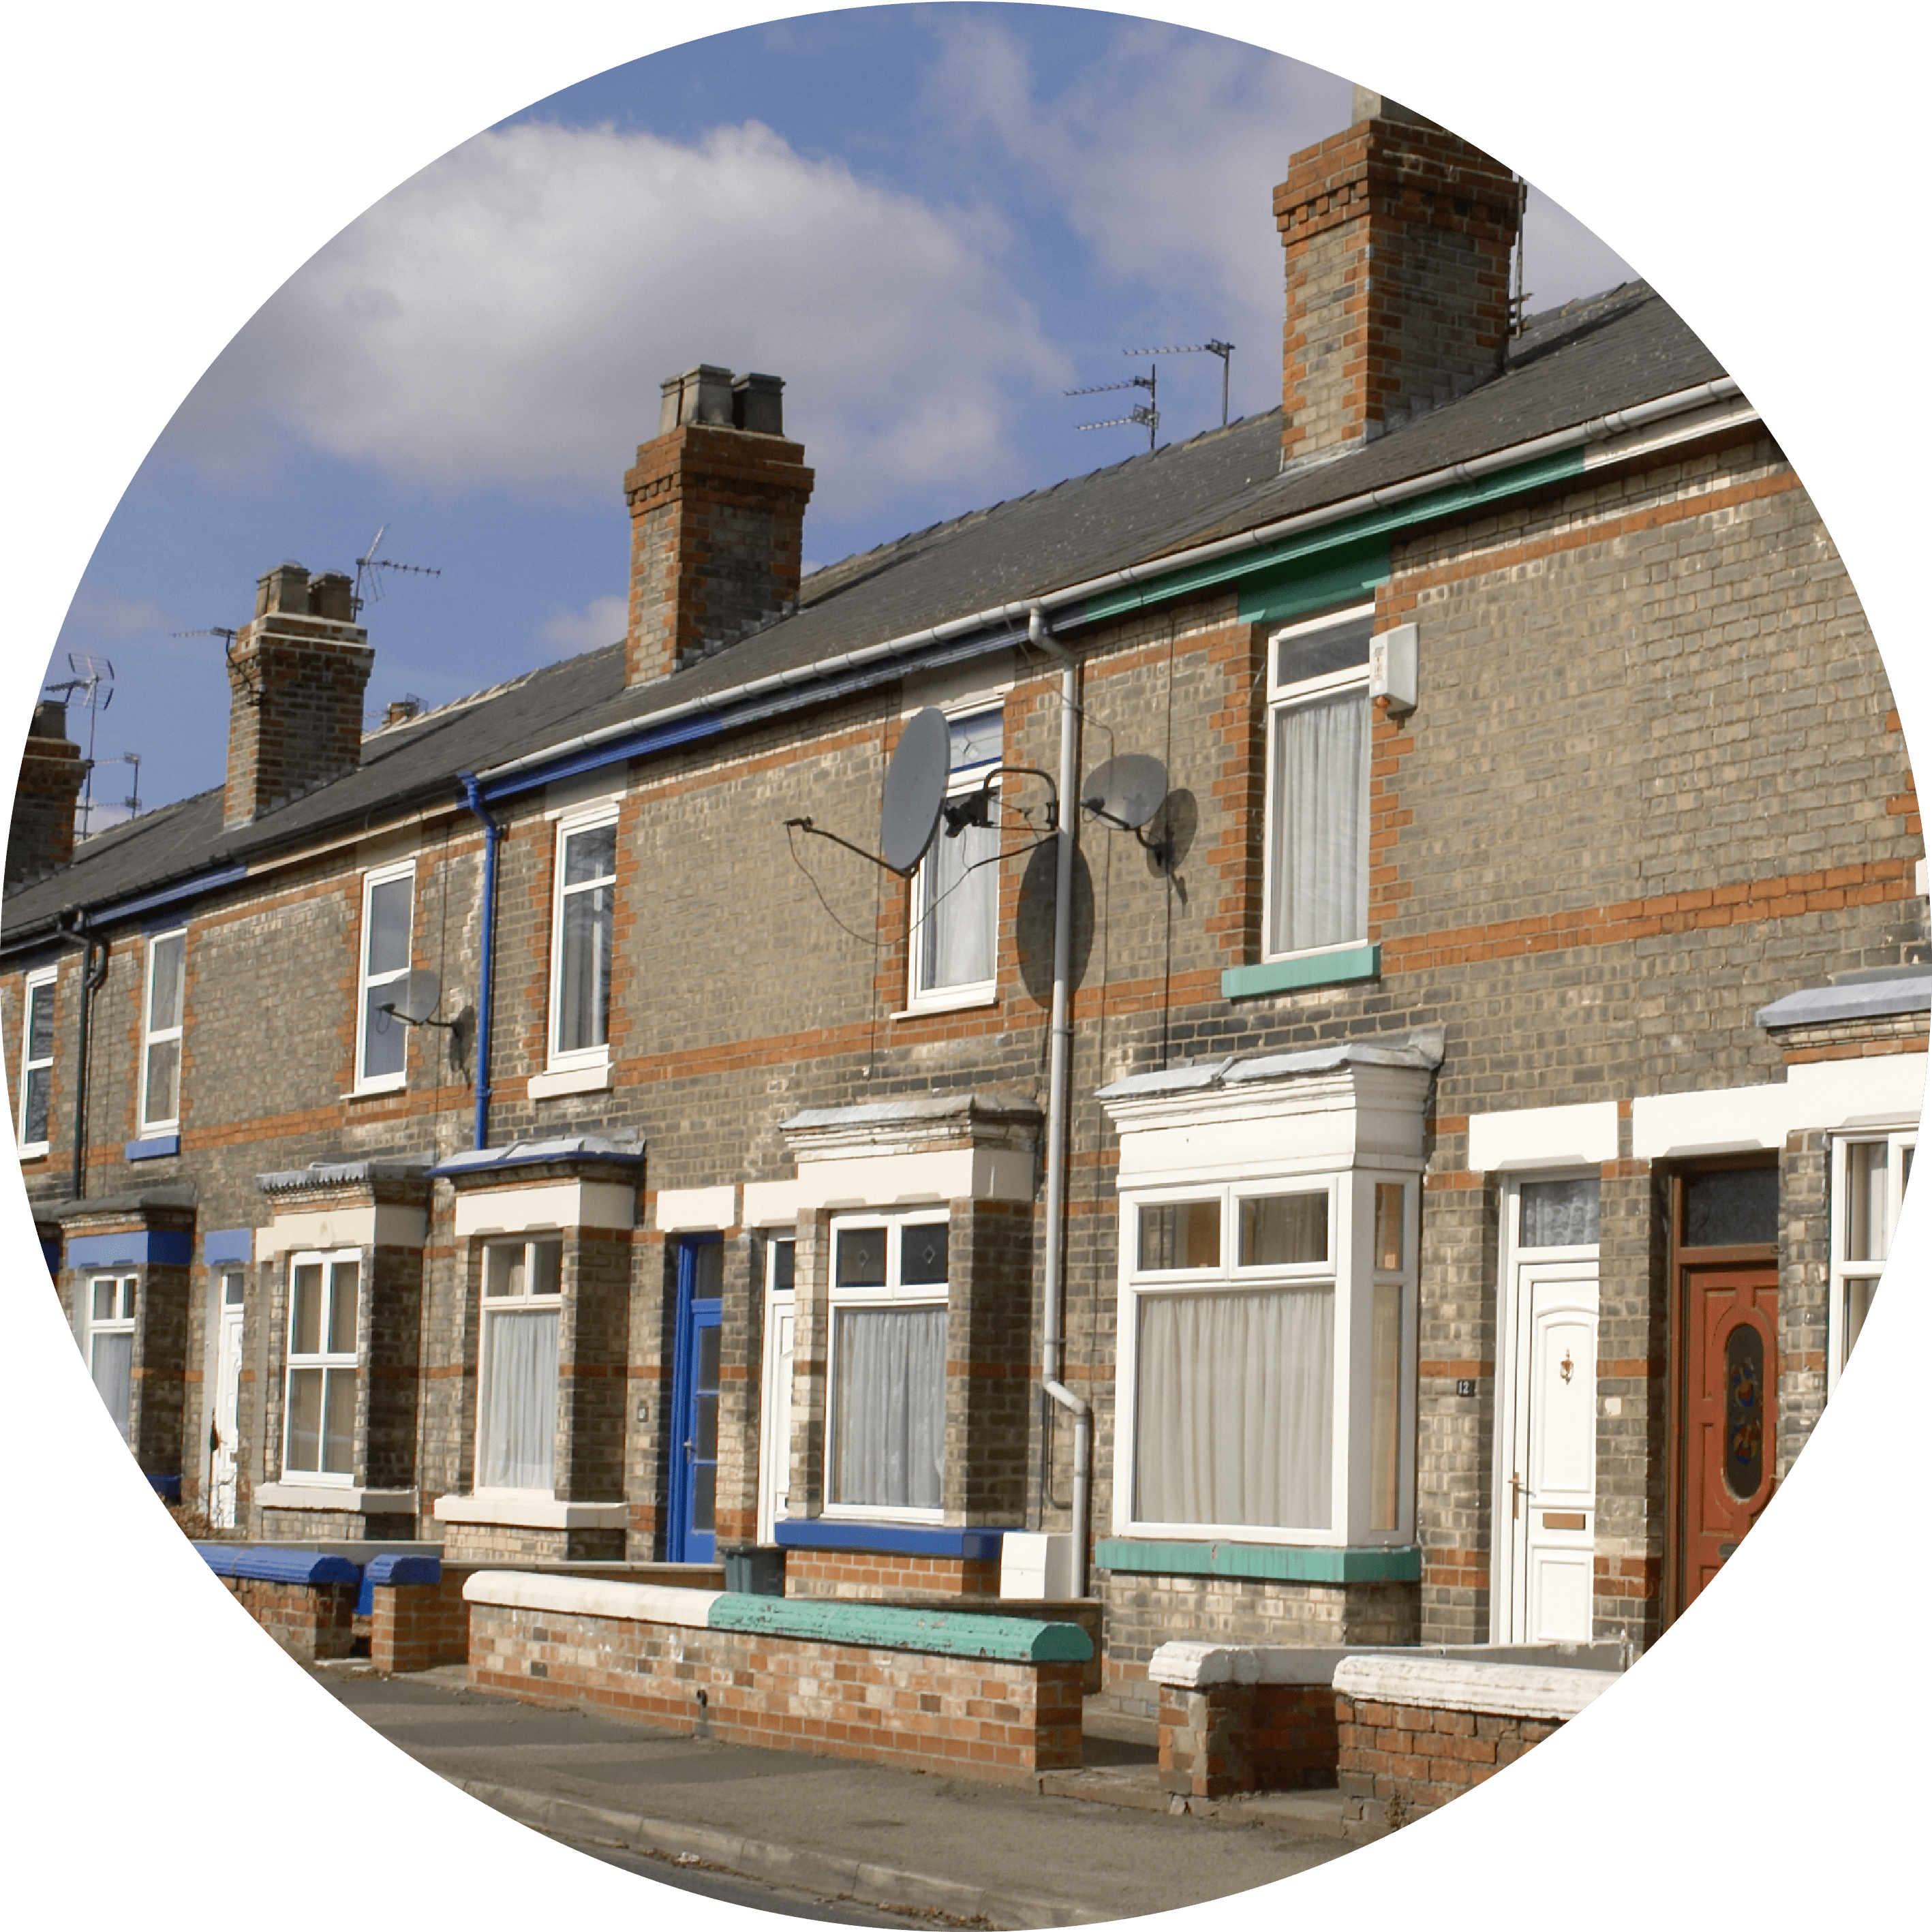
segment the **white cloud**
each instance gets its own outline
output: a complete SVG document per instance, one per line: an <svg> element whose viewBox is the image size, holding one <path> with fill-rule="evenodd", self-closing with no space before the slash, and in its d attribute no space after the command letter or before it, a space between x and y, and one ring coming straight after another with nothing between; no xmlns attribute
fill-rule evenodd
<svg viewBox="0 0 1932 1932"><path fill-rule="evenodd" d="M1001 270L1006 231L986 213L934 206L856 178L841 161L805 160L760 124L714 129L694 147L638 133L529 123L482 134L398 188L315 256L238 336L170 428L174 449L216 469L254 460L265 422L314 448L420 485L460 490L493 485L607 494L640 442L655 434L661 379L701 359L784 377L788 431L805 442L819 476L817 507L846 514L938 478L966 486L995 478L1008 460L1009 392L1066 380L1062 362Z"/></svg>
<svg viewBox="0 0 1932 1932"><path fill-rule="evenodd" d="M539 634L544 644L560 660L617 642L626 636L628 619L627 602L621 594L595 597L583 610L559 609L544 621Z"/></svg>

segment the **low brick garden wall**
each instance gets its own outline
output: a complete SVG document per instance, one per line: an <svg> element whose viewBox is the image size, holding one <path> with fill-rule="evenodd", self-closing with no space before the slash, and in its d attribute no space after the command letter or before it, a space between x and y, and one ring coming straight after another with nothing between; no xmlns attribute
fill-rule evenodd
<svg viewBox="0 0 1932 1932"><path fill-rule="evenodd" d="M1081 1764L1082 1678L1092 1646L1078 1627L1021 1618L717 1593L484 1570L469 1580L471 1682L532 1702L581 1705L687 1734L998 1781L1018 1782Z"/></svg>
<svg viewBox="0 0 1932 1932"><path fill-rule="evenodd" d="M206 1544L194 1546L251 1617L290 1654L305 1662L348 1657L354 1645L356 1606L362 1582L362 1573L346 1559L310 1551L280 1551Z"/></svg>
<svg viewBox="0 0 1932 1932"><path fill-rule="evenodd" d="M1439 1808L1516 1760L1582 1711L1615 1679L1612 1671L1382 1654L1352 1657L1338 1667L1334 1678L1338 1743L1338 1770L1345 1832L1370 1837Z"/></svg>

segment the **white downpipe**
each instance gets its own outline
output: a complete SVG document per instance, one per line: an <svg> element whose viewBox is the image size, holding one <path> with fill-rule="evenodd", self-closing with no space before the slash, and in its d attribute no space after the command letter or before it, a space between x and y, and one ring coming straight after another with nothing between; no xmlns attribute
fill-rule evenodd
<svg viewBox="0 0 1932 1932"><path fill-rule="evenodd" d="M1051 1006L1046 1158L1042 1387L1049 1398L1074 1418L1072 1595L1079 1598L1086 1594L1092 1414L1090 1404L1066 1388L1060 1379L1068 1072L1071 1034L1069 980L1075 841L1077 826L1079 672L1077 656L1052 638L1042 604L1034 603L1028 613L1029 638L1061 657L1060 720L1052 991Z"/></svg>

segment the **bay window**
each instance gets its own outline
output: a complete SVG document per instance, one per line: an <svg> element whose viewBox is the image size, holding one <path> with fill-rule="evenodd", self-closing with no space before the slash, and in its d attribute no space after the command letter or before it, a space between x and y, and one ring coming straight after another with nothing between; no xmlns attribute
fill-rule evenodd
<svg viewBox="0 0 1932 1932"><path fill-rule="evenodd" d="M1871 1307L1895 1232L1911 1170L1916 1132L1895 1132L1874 1136L1838 1138L1832 1148L1831 1256L1832 1297L1828 1318L1828 1379L1832 1388L1849 1359Z"/></svg>
<svg viewBox="0 0 1932 1932"><path fill-rule="evenodd" d="M549 1062L553 1069L598 1064L608 1058L618 824L614 806L604 806L593 816L580 815L559 821L551 952Z"/></svg>
<svg viewBox="0 0 1932 1932"><path fill-rule="evenodd" d="M826 1449L826 1514L938 1521L941 1510L948 1310L949 1225L941 1218L855 1218L834 1221L830 1297L831 1405Z"/></svg>
<svg viewBox="0 0 1932 1932"><path fill-rule="evenodd" d="M125 1439L130 1421L133 1358L138 1276L130 1275L95 1276L89 1282L88 1359L91 1377L118 1432Z"/></svg>
<svg viewBox="0 0 1932 1932"><path fill-rule="evenodd" d="M988 802L988 824L950 826L945 819L914 878L909 1007L940 1008L984 1002L993 998L996 983L1000 833L997 821L998 785L994 779ZM1002 760L1002 712L995 707L952 719L949 806L979 793Z"/></svg>
<svg viewBox="0 0 1932 1932"><path fill-rule="evenodd" d="M476 1469L476 1488L554 1492L559 1344L562 1298L561 1238L492 1243L483 1249L482 1310Z"/></svg>
<svg viewBox="0 0 1932 1932"><path fill-rule="evenodd" d="M359 1004L360 1021L356 1085L359 1092L398 1088L406 1084L408 1024L382 1008L399 998L410 968L412 948L413 862L369 874L364 878Z"/></svg>
<svg viewBox="0 0 1932 1932"><path fill-rule="evenodd" d="M178 930L150 938L146 954L143 1010L143 1040L140 1106L141 1126L144 1135L173 1130L178 1126L184 1010L185 932Z"/></svg>
<svg viewBox="0 0 1932 1932"><path fill-rule="evenodd" d="M282 1473L347 1485L353 1475L358 1358L358 1320L362 1257L359 1250L292 1256L290 1270L285 1438Z"/></svg>
<svg viewBox="0 0 1932 1932"><path fill-rule="evenodd" d="M1370 734L1369 662L1374 608L1370 604L1292 626L1270 640L1264 957L1270 959L1362 944L1367 937Z"/></svg>
<svg viewBox="0 0 1932 1932"><path fill-rule="evenodd" d="M17 1089L20 1110L17 1126L21 1156L26 1159L48 1151L50 1143L50 1105L54 1049L54 1009L58 970L50 968L28 974L23 984L20 1072Z"/></svg>

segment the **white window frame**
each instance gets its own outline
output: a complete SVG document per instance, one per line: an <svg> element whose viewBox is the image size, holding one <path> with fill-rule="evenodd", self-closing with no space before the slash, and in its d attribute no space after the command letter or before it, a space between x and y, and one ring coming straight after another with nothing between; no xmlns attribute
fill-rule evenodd
<svg viewBox="0 0 1932 1932"><path fill-rule="evenodd" d="M555 1310L558 1315L558 1383L562 1370L563 1233L560 1229L535 1229L516 1235L494 1238L479 1242L478 1399L474 1447L476 1480L472 1492L478 1495L554 1497L556 1468L553 1442L552 1479L549 1489L485 1485L482 1480L488 1448L486 1400L496 1318L505 1314L526 1314ZM489 1293L490 1254L517 1249L524 1251L525 1290L521 1294L493 1296ZM532 1251L545 1245L557 1248L557 1288L554 1293L534 1294L527 1286L533 1279ZM553 1436L560 1389L553 1387Z"/></svg>
<svg viewBox="0 0 1932 1932"><path fill-rule="evenodd" d="M934 835L933 846L914 872L911 882L906 1014L941 1012L992 1004L998 996L999 899L998 859L983 862L992 873L992 974L983 980L927 987L922 970L927 910L925 901L931 882L934 853L947 835L943 818ZM972 719L997 716L1000 747L994 754L949 770L946 798L949 802L980 790L989 771L1004 761L1005 718L1003 698L978 698L945 706L949 735L953 725ZM996 773L990 787L989 819L996 847L1000 837L998 812L1003 785Z"/></svg>
<svg viewBox="0 0 1932 1932"><path fill-rule="evenodd" d="M368 1066L369 1041L373 1024L369 1001L371 993L384 988L402 988L413 964L415 860L412 860L370 871L364 875L360 934L358 940L356 1066L356 1091L359 1094L394 1091L406 1087L408 1078L408 1026L392 1015L388 1024L401 1030L404 1036L404 1065L393 1072L370 1074ZM372 915L374 895L380 887L404 880L410 883L409 932L411 937L403 966L372 973L370 957L375 933Z"/></svg>
<svg viewBox="0 0 1932 1932"><path fill-rule="evenodd" d="M1244 1172L1238 1180L1123 1188L1120 1198L1114 1505L1114 1534L1124 1538L1319 1546L1405 1547L1414 1540L1415 1374L1420 1189L1417 1173L1398 1168L1331 1167L1261 1174ZM1334 1295L1331 1486L1328 1527L1163 1522L1136 1514L1139 1317L1142 1298L1201 1292L1237 1292L1298 1285L1324 1284ZM1324 1262L1241 1266L1238 1246L1241 1200L1284 1193L1324 1192L1328 1196L1329 1256ZM1396 1524L1372 1529L1373 1318L1376 1286L1400 1288L1401 1299L1395 1424L1397 1446ZM1200 1201L1220 1204L1220 1259L1213 1268L1142 1269L1138 1253L1141 1208ZM1402 1187L1401 1268L1379 1269L1372 1248L1377 1185Z"/></svg>
<svg viewBox="0 0 1932 1932"><path fill-rule="evenodd" d="M16 1124L20 1158L27 1159L42 1156L50 1151L52 1122L51 1084L57 1049L53 1006L57 997L58 967L40 969L26 974L22 982L21 1051L17 1094L19 1110ZM28 1125L34 1075L43 1075L48 1085L47 1132L37 1139L29 1138ZM49 1002L49 1048L44 1058L33 1055L33 1024L36 996L44 992Z"/></svg>
<svg viewBox="0 0 1932 1932"><path fill-rule="evenodd" d="M143 967L141 1013L142 1028L140 1108L140 1127L144 1136L178 1130L181 1092L184 1075L182 1046L184 1036L186 966L186 928L177 927L148 936ZM170 1027L156 1028L152 1025L154 968L160 948L175 939L181 941L182 956L182 1016ZM166 1118L152 1116L150 1108L150 1070L153 1048L172 1042L177 1047L176 1110Z"/></svg>
<svg viewBox="0 0 1932 1932"><path fill-rule="evenodd" d="M280 1449L281 1480L305 1486L353 1488L361 1429L356 1418L363 1396L363 1336L367 1331L370 1252L357 1248L291 1252L287 1260L286 1280L284 1370ZM289 1452L293 1413L292 1381L297 1371L324 1371L318 1418L318 1462L326 1453L328 1372L349 1372L354 1376L349 1472L295 1468L289 1462ZM319 1319L318 1340L322 1346L316 1352L297 1354L294 1330L296 1272L298 1266L319 1265L326 1298ZM348 1262L356 1265L357 1299L356 1346L348 1352L330 1350L327 1346L333 1322L334 1270Z"/></svg>
<svg viewBox="0 0 1932 1932"><path fill-rule="evenodd" d="M1832 1137L1830 1177L1830 1288L1827 1340L1827 1396L1834 1392L1887 1263L1904 1198L1906 1175L1916 1141L1916 1127L1892 1131L1857 1132ZM1850 1256L1850 1220L1854 1207L1852 1181L1852 1150L1862 1147L1882 1147L1887 1154L1884 1195L1878 1203L1880 1221L1866 1245L1876 1248L1876 1254L1854 1258ZM1855 1298L1864 1303L1856 1322L1852 1320Z"/></svg>
<svg viewBox="0 0 1932 1932"><path fill-rule="evenodd" d="M937 1525L944 1521L944 1495L940 1506L928 1509L905 1506L838 1503L832 1501L838 1451L836 1414L838 1312L843 1310L872 1308L950 1307L952 1263L948 1212L929 1207L897 1212L856 1211L834 1216L830 1227L827 1252L826 1363L822 1515L825 1519ZM836 1283L838 1235L842 1230L860 1231L880 1228L886 1233L886 1284L880 1287L841 1287ZM906 1229L922 1226L949 1226L948 1281L944 1284L905 1284L901 1282L902 1245Z"/></svg>
<svg viewBox="0 0 1932 1932"><path fill-rule="evenodd" d="M559 816L556 826L553 865L554 882L547 1029L547 1070L554 1072L598 1068L609 1064L609 1010L616 956L614 928L615 890L617 875L616 842L614 838L611 872L567 889L565 884L566 848L569 838L586 831L620 825L620 808L616 800L608 800ZM586 1047L566 1049L559 1041L562 1012L566 897L608 886L610 892L614 927L607 971L612 977L607 990L604 1039Z"/></svg>
<svg viewBox="0 0 1932 1932"><path fill-rule="evenodd" d="M141 1290L139 1275L118 1271L88 1276L86 1291L86 1300L87 1364L90 1380L95 1376L94 1351L98 1337L123 1334L129 1337L129 1383L127 1415L118 1419L122 1436L125 1441L133 1418L134 1337ZM99 1292L104 1286L110 1289L112 1312L103 1317L94 1313Z"/></svg>
<svg viewBox="0 0 1932 1932"><path fill-rule="evenodd" d="M796 1271L796 1241L795 1226L778 1226L764 1231L764 1301L759 1412L759 1542L767 1543L777 1522L788 1520L789 1509L779 1508L780 1499L790 1504L790 1430L772 1426L780 1406L789 1420L792 1391L787 1387L781 1401L776 1388L778 1360L778 1332L781 1316L793 1316L795 1361L797 1294ZM779 1250L790 1250L793 1273L791 1285L781 1288L778 1283Z"/></svg>
<svg viewBox="0 0 1932 1932"><path fill-rule="evenodd" d="M1277 950L1273 942L1276 928L1277 814L1282 808L1282 777L1276 770L1278 721L1284 712L1336 692L1359 688L1365 705L1369 702L1370 666L1366 649L1362 663L1303 680L1282 682L1276 677L1283 641L1374 619L1376 607L1372 601L1292 623L1273 632L1268 639L1266 670L1268 683L1264 826L1264 885L1260 956L1264 963L1354 950L1368 943L1366 915L1362 931L1353 937L1315 946ZM1366 833L1360 861L1365 886L1370 862ZM1366 769L1363 782L1366 794L1372 781Z"/></svg>

